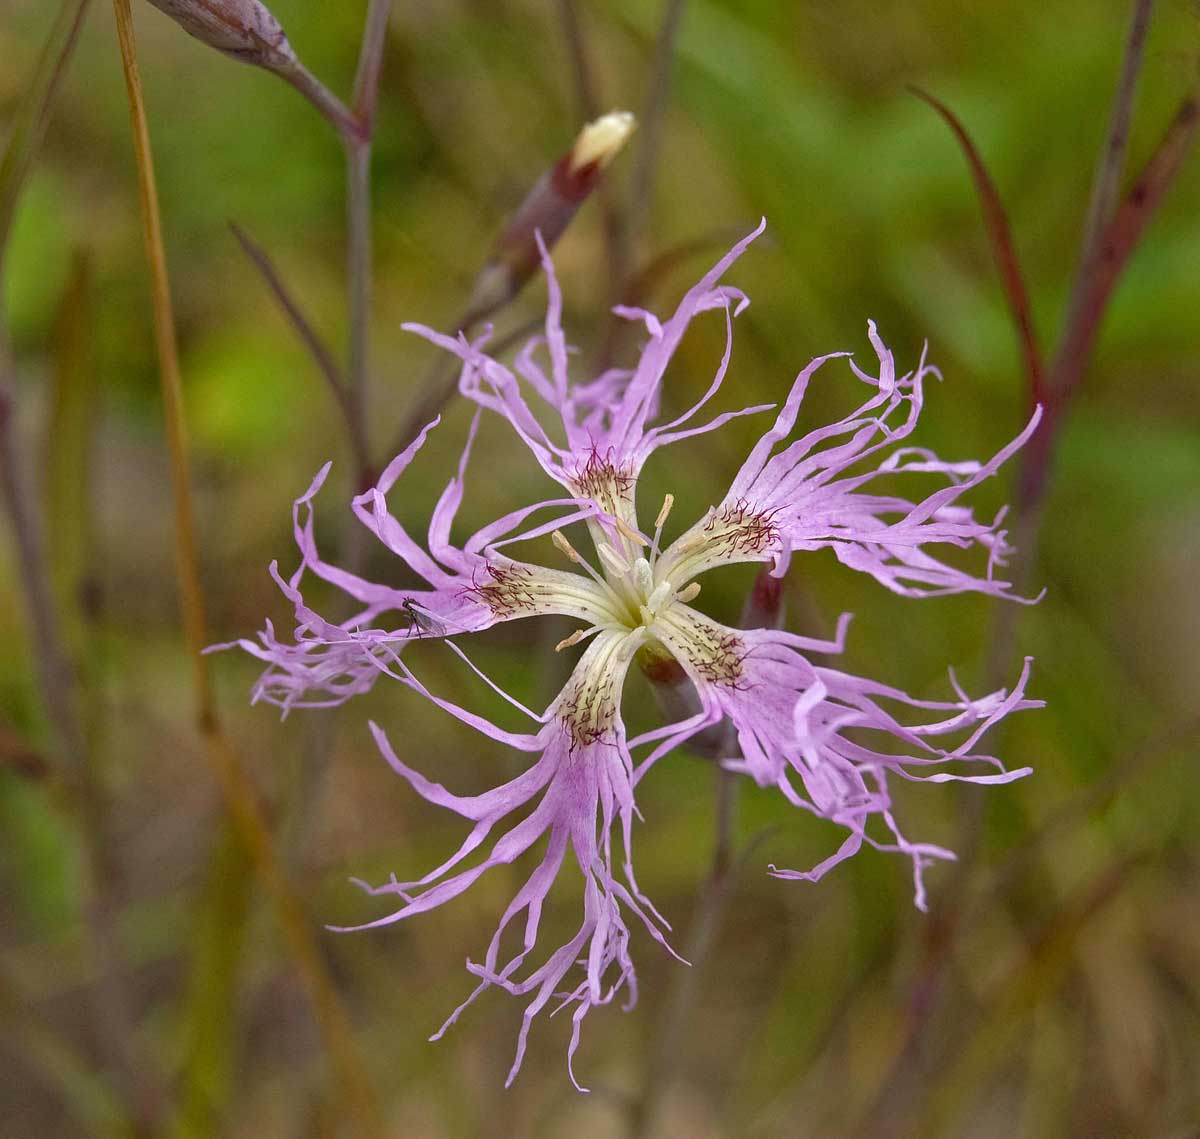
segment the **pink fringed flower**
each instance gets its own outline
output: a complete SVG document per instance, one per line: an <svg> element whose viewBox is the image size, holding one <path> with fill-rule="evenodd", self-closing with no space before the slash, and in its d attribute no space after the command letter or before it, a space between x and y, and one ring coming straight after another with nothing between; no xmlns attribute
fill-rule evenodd
<svg viewBox="0 0 1200 1139"><path fill-rule="evenodd" d="M724 497L670 544L662 539L674 503L670 494L645 528L636 511L637 476L653 451L766 407L727 412L700 424L696 419L722 386L730 360L733 320L749 302L719 279L760 232L761 225L704 275L665 323L641 309L618 308L618 315L644 324L647 336L635 369L611 371L584 385L570 383L558 285L543 248L549 300L544 332L518 353L512 369L485 355L482 343L406 326L462 359L461 394L479 406L461 461L435 508L424 547L388 511L387 496L428 437L432 423L352 505L362 523L427 584L419 591L377 585L323 562L315 544L311 506L328 468L296 503L293 526L302 561L290 579L271 569L296 611L295 637L284 642L269 625L258 641L238 642L268 665L255 694L286 709L339 703L388 676L479 731L535 758L515 780L475 796L456 795L407 766L379 727L370 726L385 760L423 797L464 817L471 829L457 852L421 879L364 888L395 903L372 927L403 920L457 898L488 870L542 845L541 859L510 902L482 959L467 966L479 983L441 1032L485 989L496 986L528 999L510 1082L520 1068L530 1022L553 998L575 1010L567 1064L573 1064L582 1018L624 991L627 1008L637 998L630 925L640 925L665 948L667 924L639 889L631 863L635 787L651 766L672 749L721 722L731 723L738 749L721 762L848 832L839 849L811 871L770 869L779 878L816 879L867 844L909 856L918 906L924 908L923 869L951 852L905 838L893 815L888 779L1003 783L1026 774L976 750L983 732L1011 711L1037 705L1025 697L1028 661L1013 689L972 699L955 686L952 699L934 703L809 660L842 652L847 616L831 641L720 625L694 608L703 572L733 562L762 562L782 576L794 552L830 547L841 562L907 597L977 591L1010 598L1011 586L997 576L1007 552L1001 517L979 522L959 498L994 472L1030 437L1038 418L988 462L945 462L927 450L903 445L918 423L928 365L898 377L891 353L869 323L876 375L848 362L867 397L853 415L794 438L793 431L808 384L835 356L820 357L803 370ZM535 722L530 733L511 733L427 689L400 655L408 640L437 636L474 669L454 639L505 621L544 614L566 615L582 623L558 648L587 643L563 689L540 714L509 700ZM455 546L451 537L478 420L484 410L504 417L565 495L517 509ZM726 349L707 392L690 409L663 423L658 413L663 373L692 318L713 309L726 325ZM629 740L619 710L624 679L635 657L652 676L666 668L689 692L691 715ZM550 886L569 857L584 879L580 929L566 944L535 957L540 917ZM306 572L337 586L361 606L346 622L328 622L305 603L301 587ZM512 559L505 547L548 533L578 573ZM916 501L874 488L916 472L943 477L944 487ZM980 548L984 573L970 574L938 556L948 547ZM519 953L502 960L501 937L518 920L524 931ZM588 530L595 564L563 533L572 526ZM543 428L538 405L561 422L561 435Z"/></svg>

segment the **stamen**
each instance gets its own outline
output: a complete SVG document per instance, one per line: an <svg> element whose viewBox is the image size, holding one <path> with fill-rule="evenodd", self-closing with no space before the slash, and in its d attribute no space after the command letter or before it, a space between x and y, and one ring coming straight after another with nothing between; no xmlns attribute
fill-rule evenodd
<svg viewBox="0 0 1200 1139"><path fill-rule="evenodd" d="M596 547L601 560L609 570L621 576L628 574L631 568L628 562L621 558L617 553L608 543L600 542Z"/></svg>
<svg viewBox="0 0 1200 1139"><path fill-rule="evenodd" d="M657 529L661 529L665 523L673 507L675 500L673 494L667 493L664 498L663 504L656 519L655 525Z"/></svg>
<svg viewBox="0 0 1200 1139"><path fill-rule="evenodd" d="M701 584L698 582L692 582L674 596L676 600L685 604L689 603L697 597L701 591Z"/></svg>
<svg viewBox="0 0 1200 1139"><path fill-rule="evenodd" d="M557 530L552 533L552 540L555 545L568 559L577 564L583 564L583 559L564 535Z"/></svg>
<svg viewBox="0 0 1200 1139"><path fill-rule="evenodd" d="M557 643L554 650L556 652L560 652L577 644L585 638L591 630L587 629L578 629L569 636Z"/></svg>
<svg viewBox="0 0 1200 1139"><path fill-rule="evenodd" d="M574 563L582 567L593 580L603 589L607 596L613 600L619 610L623 603L611 586L604 578L571 544L561 532L556 530L551 535L553 543L562 552ZM603 561L606 544L602 543L597 547Z"/></svg>
<svg viewBox="0 0 1200 1139"><path fill-rule="evenodd" d="M615 521L618 532L627 539L642 547L648 546L649 542L639 533L632 528L620 517L616 517Z"/></svg>
<svg viewBox="0 0 1200 1139"><path fill-rule="evenodd" d="M667 493L664 498L663 504L655 521L655 531L652 548L655 557L659 554L662 531L664 525L672 509L675 500L673 494Z"/></svg>

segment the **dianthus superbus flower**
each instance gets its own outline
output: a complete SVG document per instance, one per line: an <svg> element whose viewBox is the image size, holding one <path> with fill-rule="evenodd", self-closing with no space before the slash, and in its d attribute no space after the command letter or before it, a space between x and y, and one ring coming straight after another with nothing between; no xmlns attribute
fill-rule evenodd
<svg viewBox="0 0 1200 1139"><path fill-rule="evenodd" d="M288 579L271 569L296 611L295 637L285 641L268 625L258 641L238 642L268 665L255 694L286 709L339 703L387 677L531 759L516 779L480 794L457 795L410 767L378 726L370 726L386 762L424 798L464 817L470 830L455 854L421 878L365 888L394 904L371 927L404 920L456 898L491 868L515 861L540 843L542 854L504 912L482 959L467 963L478 984L442 1030L488 987L501 987L528 1000L509 1081L520 1067L531 1020L552 1001L573 1008L572 1063L585 1013L623 993L628 1007L636 998L631 929L639 927L666 948L667 925L638 886L631 863L636 785L671 750L723 722L736 746L720 762L845 830L841 845L818 866L804 871L770 868L777 877L815 879L865 845L906 854L912 862L917 905L924 908L923 869L951 852L905 838L891 810L890 779L1003 783L1027 774L977 750L984 731L1011 711L1036 705L1024 695L1029 662L1012 689L973 699L957 688L939 703L813 661L843 651L847 617L829 641L772 629L737 629L712 620L697 607L703 573L720 565L760 561L782 576L793 553L830 547L841 562L907 597L973 591L1009 598L1012 587L998 575L1008 551L1000 517L982 522L959 500L1025 443L1038 418L988 462L949 462L907 443L922 410L928 364L901 376L873 323L868 326L875 359L868 370L847 359L851 376L867 393L860 407L842 420L798 434L794 429L808 385L846 353L817 358L801 372L725 495L670 543L664 541L674 498L638 513L638 476L652 452L769 407L751 407L700 420L730 367L733 320L749 302L720 278L763 228L761 224L708 272L664 322L645 310L620 308L618 315L644 324L646 338L635 367L572 383L554 268L542 249L549 294L544 333L520 350L511 368L486 355L485 344L406 326L462 359L460 392L479 406L459 465L433 512L425 544L415 541L388 508L388 496L436 426L431 424L352 505L361 522L426 584L414 591L372 583L322 561L313 535L312 504L327 467L295 505L294 524L301 564ZM543 615L567 616L580 624L557 648L583 647L564 687L523 733L512 733L425 687L400 654L413 638L437 636L473 668L457 639L506 621ZM456 545L452 537L479 415L505 418L562 494L515 510ZM690 321L711 310L725 322L726 346L709 388L693 406L669 420L659 413L663 374ZM659 683L689 689L690 714L631 740L621 718L621 689L635 659ZM547 891L568 861L583 877L583 911L578 930L565 945L539 952L538 927ZM309 573L344 590L360 607L348 620L330 623L307 605L301 589ZM562 569L520 561L509 553L516 542L550 534L562 556ZM919 500L902 497L893 488L912 473L940 476L945 485ZM942 560L947 547L978 548L982 569L975 575ZM504 958L501 937L517 922L524 930L519 953Z"/></svg>

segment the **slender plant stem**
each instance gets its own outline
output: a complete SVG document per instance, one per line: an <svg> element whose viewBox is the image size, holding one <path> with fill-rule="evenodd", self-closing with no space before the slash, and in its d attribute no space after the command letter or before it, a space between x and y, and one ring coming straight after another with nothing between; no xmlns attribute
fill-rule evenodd
<svg viewBox="0 0 1200 1139"><path fill-rule="evenodd" d="M363 132L362 125L351 110L304 67L298 59L286 66L275 69L275 73L291 85L326 118L341 136L361 136Z"/></svg>
<svg viewBox="0 0 1200 1139"><path fill-rule="evenodd" d="M134 1001L121 958L117 922L121 891L121 874L106 796L78 710L76 683L51 594L51 574L33 498L24 489L15 438L12 369L5 326L0 318L0 490L11 521L32 637L32 654L47 717L60 758L65 761L68 784L79 820L87 874L84 926L96 963L97 981L91 993L96 1038L115 1087L136 1130L151 1132L162 1117L166 1098L157 1076L139 1049L134 1022ZM64 0L47 40L31 85L23 99L0 164L0 283L12 220L90 9L90 0Z"/></svg>
<svg viewBox="0 0 1200 1139"><path fill-rule="evenodd" d="M1083 288L1084 299L1076 316L1065 331L1054 374L1056 396L1059 413L1076 393L1090 361L1101 324L1113 291L1154 212L1175 180L1194 142L1200 117L1200 82L1197 82L1181 102L1158 145L1108 222L1098 242L1089 277Z"/></svg>
<svg viewBox="0 0 1200 1139"><path fill-rule="evenodd" d="M1152 214L1176 176L1195 136L1200 108L1200 87L1184 97L1162 140L1124 200L1114 209L1121 181L1133 101L1151 9L1149 0L1136 0L1114 108L1096 171L1082 247L1058 352L1044 378L1045 417L1021 455L1012 523L1017 551L1010 568L1015 583L1026 594L1033 575L1044 508L1058 436L1088 364L1113 289ZM924 962L912 988L913 1000L904 1040L889 1071L873 1099L869 1122L896 1115L896 1105L912 1101L928 1072L928 1056L935 1018L948 1012L947 990L954 947L965 920L968 882L983 831L985 800L981 788L966 788L957 843L958 861L929 921ZM987 658L987 688L1000 684L1013 656L1021 607L1002 603L996 612Z"/></svg>
<svg viewBox="0 0 1200 1139"><path fill-rule="evenodd" d="M369 328L372 287L371 278L372 256L370 168L371 164L371 141L345 137L346 152L348 245L347 278L349 309L349 335L347 353L347 389L350 411L350 436L352 440L363 440L359 447L366 449L369 397ZM369 464L356 471L357 491L365 491L372 481Z"/></svg>
<svg viewBox="0 0 1200 1139"><path fill-rule="evenodd" d="M382 61L391 9L392 0L371 0L366 20L354 85L353 102L356 116L368 137L373 134L375 114L378 103L378 93L382 67Z"/></svg>
<svg viewBox="0 0 1200 1139"><path fill-rule="evenodd" d="M373 1093L366 1078L347 1017L319 951L309 921L284 872L252 780L221 727L214 692L203 650L208 640L192 498L182 388L158 198L139 72L130 0L113 0L131 114L147 253L151 270L155 326L175 510L175 554L186 647L192 666L196 725L241 839L275 905L292 959L316 1009L317 1019L340 1082L347 1111L354 1117L360 1134L382 1135Z"/></svg>
<svg viewBox="0 0 1200 1139"><path fill-rule="evenodd" d="M352 419L351 437L364 460L369 451L370 351L370 317L372 286L371 162L382 60L392 0L371 0L365 24L353 92L354 115L360 132L343 132L347 169L347 192L349 331L347 358L347 380ZM366 490L374 478L368 461L361 461L357 475L359 491Z"/></svg>
<svg viewBox="0 0 1200 1139"><path fill-rule="evenodd" d="M1135 0L1120 75L1104 143L1098 158L1091 188L1078 265L1067 307L1064 327L1068 329L1074 325L1087 301L1087 287L1095 272L1101 249L1101 238L1113 214L1118 200L1124 169L1137 86L1144 58L1145 43L1152 16L1153 0Z"/></svg>
<svg viewBox="0 0 1200 1139"><path fill-rule="evenodd" d="M1078 286L1083 300L1073 313L1047 378L1047 405L1044 420L1020 456L1013 524L1017 551L1011 568L1016 584L1027 593L1036 561L1046 494L1054 463L1058 437L1089 364L1112 293L1157 206L1174 181L1195 139L1200 116L1200 83L1184 97L1159 144L1100 235L1095 256L1081 262L1080 273L1088 271L1088 279ZM997 610L989 658L989 678L996 681L1012 660L1019 608L1006 605Z"/></svg>
<svg viewBox="0 0 1200 1139"><path fill-rule="evenodd" d="M650 83L640 122L640 135L631 178L629 205L627 217L627 239L634 248L641 239L653 204L654 184L661 153L662 132L670 90L675 44L684 9L684 0L665 0L662 20L658 30L650 76Z"/></svg>
<svg viewBox="0 0 1200 1139"><path fill-rule="evenodd" d="M597 85L576 0L558 0L557 7L567 49L570 69L578 110L585 119L595 118L599 108Z"/></svg>
<svg viewBox="0 0 1200 1139"><path fill-rule="evenodd" d="M356 470L365 471L370 467L370 458L360 419L355 414L341 370L332 353L311 322L289 288L274 261L239 225L231 224L232 232L251 262L258 270L283 312L310 354L322 375L342 414Z"/></svg>
<svg viewBox="0 0 1200 1139"><path fill-rule="evenodd" d="M980 202L996 268L1000 274L1013 322L1018 334L1029 391L1030 408L1045 401L1044 368L1033 325L1032 313L1007 215L998 191L977 148L963 124L945 103L918 87L910 85L909 90L932 107L945 121L957 139L968 162Z"/></svg>
<svg viewBox="0 0 1200 1139"><path fill-rule="evenodd" d="M617 245L611 261L615 275L609 306L627 302L632 285L639 278L640 248L651 215L656 171L661 155L662 128L669 96L675 42L683 14L684 0L664 0L663 15L657 34L646 95L639 124L639 135L625 212L617 215L618 222L611 236ZM627 335L630 325L614 315L609 320L596 353L595 366L598 372L612 365L619 352L623 336Z"/></svg>
<svg viewBox="0 0 1200 1139"><path fill-rule="evenodd" d="M33 86L22 100L0 163L0 278L3 274L5 253L18 200L48 124L50 113L78 41L91 0L66 0L59 12L34 75Z"/></svg>

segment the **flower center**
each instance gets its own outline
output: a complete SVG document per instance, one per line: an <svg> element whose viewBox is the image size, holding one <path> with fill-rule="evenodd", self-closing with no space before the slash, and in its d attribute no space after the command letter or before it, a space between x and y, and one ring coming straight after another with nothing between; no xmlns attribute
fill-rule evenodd
<svg viewBox="0 0 1200 1139"><path fill-rule="evenodd" d="M659 565L661 532L675 499L668 494L656 519L653 539L648 539L617 515L612 523L590 526L602 572L598 572L575 549L559 531L552 538L560 550L587 572L608 593L621 626L630 631L650 632L658 619L676 603L687 604L701 592L699 582L678 582L670 575L663 574ZM578 642L588 631L582 631L562 643L562 647Z"/></svg>

